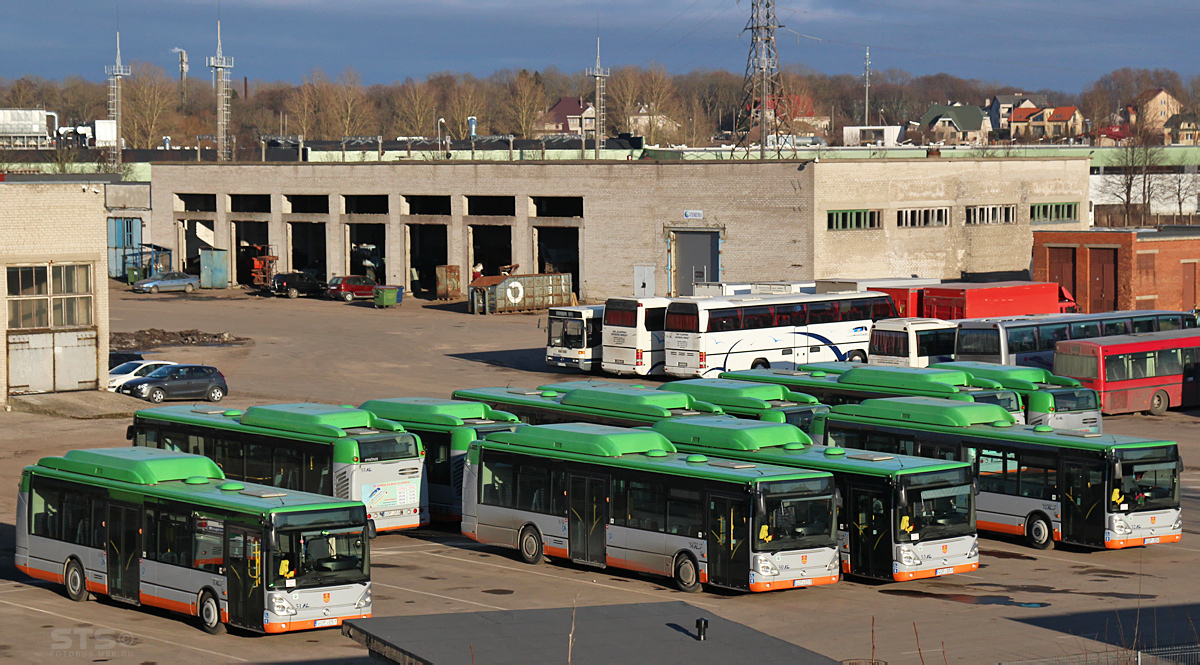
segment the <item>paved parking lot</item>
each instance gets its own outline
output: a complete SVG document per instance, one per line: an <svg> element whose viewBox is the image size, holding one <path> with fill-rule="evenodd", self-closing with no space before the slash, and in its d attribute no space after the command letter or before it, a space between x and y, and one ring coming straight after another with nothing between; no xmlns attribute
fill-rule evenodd
<svg viewBox="0 0 1200 665"><path fill-rule="evenodd" d="M1012 540L982 538L980 570L972 574L900 584L840 583L827 587L749 595L714 592L681 594L665 579L558 564L524 565L507 551L482 547L448 530L382 536L372 544L375 616L680 600L838 659L875 657L893 664L995 662L1069 654L1094 653L1139 639L1164 644L1200 641L1192 624L1200 582L1198 530L1187 527L1182 543L1109 553L1061 547L1041 553ZM228 378L234 408L261 401L306 400L356 404L373 397L416 395L446 396L453 388L492 385L531 386L568 377L541 366L542 314L471 318L458 306L408 302L393 311L325 301L166 295L138 297L114 292L112 330L129 331L151 327L227 332L253 341L232 347L195 347L161 352L168 359L216 364ZM70 602L57 588L24 578L12 565L16 481L21 467L42 456L81 447L123 445L127 419L75 420L12 412L0 416L0 535L0 657L20 662L204 662L366 661L365 650L333 630L274 636L207 635L179 615L126 608L108 601ZM1185 460L1200 460L1200 414L1173 412L1162 418L1133 416L1106 420L1107 430L1181 440ZM1200 515L1200 471L1187 471L1183 490L1185 515Z"/></svg>

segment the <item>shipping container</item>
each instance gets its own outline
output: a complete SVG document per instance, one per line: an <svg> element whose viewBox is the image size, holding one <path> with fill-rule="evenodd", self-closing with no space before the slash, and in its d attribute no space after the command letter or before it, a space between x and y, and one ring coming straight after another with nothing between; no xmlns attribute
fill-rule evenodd
<svg viewBox="0 0 1200 665"><path fill-rule="evenodd" d="M563 307L572 305L572 282L570 273L506 275L480 277L471 283L468 304L470 313L477 314L501 313L547 309L551 307Z"/></svg>
<svg viewBox="0 0 1200 665"><path fill-rule="evenodd" d="M1075 302L1060 300L1060 287L1057 283L1009 281L1011 282L945 284L925 287L919 316L949 320L972 318L995 317L1028 314L1048 314L1070 311Z"/></svg>

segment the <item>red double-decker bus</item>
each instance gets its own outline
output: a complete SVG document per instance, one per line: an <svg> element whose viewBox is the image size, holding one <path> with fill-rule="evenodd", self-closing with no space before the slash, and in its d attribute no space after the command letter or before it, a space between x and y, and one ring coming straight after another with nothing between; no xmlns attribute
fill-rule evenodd
<svg viewBox="0 0 1200 665"><path fill-rule="evenodd" d="M1144 411L1160 416L1170 407L1200 405L1200 388L1197 383L1200 369L1200 329L1177 330L1061 341L1057 343L1054 358L1054 374L1078 379L1083 385L1099 392L1102 400L1102 413L1106 415Z"/></svg>

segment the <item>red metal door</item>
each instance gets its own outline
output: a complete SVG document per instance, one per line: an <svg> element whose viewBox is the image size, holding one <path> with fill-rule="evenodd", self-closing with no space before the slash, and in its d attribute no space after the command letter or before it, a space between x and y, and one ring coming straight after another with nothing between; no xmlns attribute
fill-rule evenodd
<svg viewBox="0 0 1200 665"><path fill-rule="evenodd" d="M1076 257L1075 248L1065 247L1050 247L1048 259L1049 280L1057 283L1073 295L1079 296L1075 291Z"/></svg>
<svg viewBox="0 0 1200 665"><path fill-rule="evenodd" d="M1090 249L1090 268L1091 286L1088 299L1089 305L1088 313L1096 313L1113 311L1117 310L1117 297L1116 288L1117 284L1116 267L1117 249L1100 249Z"/></svg>
<svg viewBox="0 0 1200 665"><path fill-rule="evenodd" d="M1183 298L1180 309L1188 310L1196 306L1196 263L1181 263L1183 278Z"/></svg>

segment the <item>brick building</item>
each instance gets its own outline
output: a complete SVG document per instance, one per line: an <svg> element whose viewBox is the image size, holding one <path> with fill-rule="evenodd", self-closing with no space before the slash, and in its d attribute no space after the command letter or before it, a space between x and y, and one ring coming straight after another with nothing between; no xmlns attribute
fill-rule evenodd
<svg viewBox="0 0 1200 665"><path fill-rule="evenodd" d="M1010 273L1028 270L1033 228L1085 228L1088 202L1088 161L1080 158L735 161L521 162L222 164L160 163L153 166L151 234L155 243L173 249L177 265L190 268L199 249L209 245L229 249L269 244L284 270L308 270L323 277L363 272L360 248L371 247L388 283L430 288L435 265L456 264L464 277L477 262L491 275L500 265L521 264L518 272L571 271L582 299L592 301L633 293L688 294L695 281L746 280L806 280L833 276L958 278L964 273ZM248 277L233 261L230 274L243 283Z"/></svg>
<svg viewBox="0 0 1200 665"><path fill-rule="evenodd" d="M1159 228L1125 229L1098 228L1081 231L1034 231L1033 279L1058 282L1073 293L1082 311L1089 312L1142 309L1173 310L1188 310L1197 305L1197 265L1200 261L1200 229L1194 227L1167 226Z"/></svg>
<svg viewBox="0 0 1200 665"><path fill-rule="evenodd" d="M105 388L101 381L108 373L108 315L105 182L0 182L0 279L6 299L4 343L0 348L0 402L6 402L10 394Z"/></svg>

